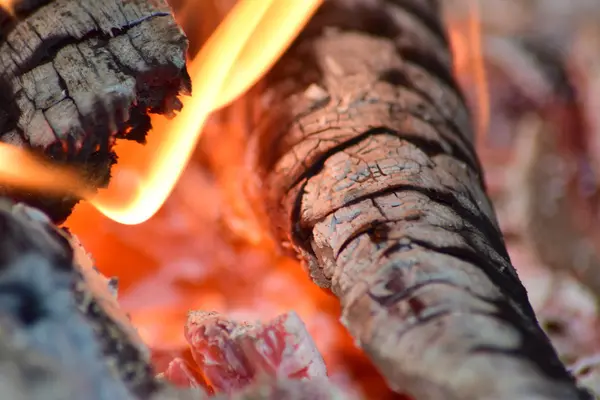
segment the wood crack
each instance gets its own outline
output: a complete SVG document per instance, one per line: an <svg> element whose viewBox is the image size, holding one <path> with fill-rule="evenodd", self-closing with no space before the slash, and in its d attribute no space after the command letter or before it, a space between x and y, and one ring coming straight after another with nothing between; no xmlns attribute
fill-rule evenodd
<svg viewBox="0 0 600 400"><path fill-rule="evenodd" d="M493 209L484 189L480 166L472 146L473 131L464 98L452 76L448 43L441 30L438 1L388 0L333 0L326 2L292 48L266 77L267 95L259 102L265 110L257 116L253 160L262 180L256 190L264 195L266 213L279 240L290 240L317 284L330 288L342 303L342 321L382 374L392 390L420 399L461 400L492 398L589 399L589 393L579 389L562 364L537 321L524 288L512 266ZM318 107L307 92L313 86L326 93Z"/></svg>
<svg viewBox="0 0 600 400"><path fill-rule="evenodd" d="M0 84L5 90L0 95L0 140L28 148L58 163L67 164L81 171L91 189L106 186L116 156L113 151L114 139L121 138L143 142L150 127L149 113L172 115L182 107L178 95L191 93L191 83L185 67L187 40L173 18L165 0L132 0L124 3L120 0L56 0L31 11L23 20L19 20L0 45ZM58 221L64 220L79 199L72 196L43 196L1 187L0 193L40 208Z"/></svg>

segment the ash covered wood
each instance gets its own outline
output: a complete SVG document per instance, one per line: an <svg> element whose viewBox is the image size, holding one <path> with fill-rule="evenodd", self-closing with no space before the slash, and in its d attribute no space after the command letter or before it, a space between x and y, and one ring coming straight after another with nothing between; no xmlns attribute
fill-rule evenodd
<svg viewBox="0 0 600 400"><path fill-rule="evenodd" d="M3 198L0 202L0 224L2 231L0 242L0 344L0 381L2 394L16 392L15 398L38 399L131 399L139 396L144 398L157 391L161 384L155 380L145 348L130 326L128 320L114 305L114 298L100 276L95 277L96 272L81 262L89 262L64 232L56 228L44 214L37 210L20 205L14 206Z"/></svg>
<svg viewBox="0 0 600 400"><path fill-rule="evenodd" d="M91 187L105 186L109 180L111 167L117 160L112 148L117 137L143 142L150 127L149 113L171 114L182 107L177 95L191 91L185 63L187 39L172 17L170 8L164 0L57 0L52 2L32 1L23 3L17 11L18 22L3 24L0 46L0 141L14 145L29 148L59 163L75 166L88 179ZM13 191L4 188L14 198L21 199L48 212L54 220L62 220L68 216L77 199L69 196L52 198L38 194Z"/></svg>
<svg viewBox="0 0 600 400"><path fill-rule="evenodd" d="M590 398L588 393L578 389L537 322L526 293L510 261L493 209L485 192L480 165L472 144L473 137L469 113L452 75L447 40L439 18L437 0L334 0L326 2L311 24L265 80L261 103L266 111L259 117L250 152L253 167L260 173L261 185L257 190L269 208L267 212L280 240L291 242L319 285L331 288L343 305L342 321L395 391L407 393L418 399L516 399L520 398L571 399Z"/></svg>

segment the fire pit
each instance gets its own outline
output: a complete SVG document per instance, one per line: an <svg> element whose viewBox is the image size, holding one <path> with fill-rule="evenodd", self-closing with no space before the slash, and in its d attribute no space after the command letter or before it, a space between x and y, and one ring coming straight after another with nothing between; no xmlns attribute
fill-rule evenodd
<svg viewBox="0 0 600 400"><path fill-rule="evenodd" d="M4 166L0 174L6 201L0 209L2 258L0 332L6 356L0 365L15 366L5 387L23 398L48 398L47 385L57 386L55 398L173 399L230 398L301 399L374 398L456 399L501 398L589 398L567 371L537 321L524 288L510 261L496 217L484 188L483 172L473 144L476 136L464 97L452 73L454 67L439 2L432 0L340 0L295 2L269 1L172 1L173 10L162 0L58 0L22 1L5 6L0 54L3 104L0 134L7 160L28 163L18 172Z"/></svg>

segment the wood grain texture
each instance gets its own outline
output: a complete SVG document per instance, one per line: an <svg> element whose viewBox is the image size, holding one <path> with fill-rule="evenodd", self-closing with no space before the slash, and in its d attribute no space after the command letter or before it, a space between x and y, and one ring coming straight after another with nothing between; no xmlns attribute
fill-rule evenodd
<svg viewBox="0 0 600 400"><path fill-rule="evenodd" d="M170 9L164 0L57 0L27 11L27 16L8 30L0 44L0 141L30 148L57 162L74 166L80 169L93 188L107 185L116 156L112 149L115 139L122 138L143 142L150 127L149 112L171 115L182 107L177 95L191 92L190 80L186 70L187 39L172 17ZM17 197L48 212L56 220L64 220L77 200L71 197L47 198L26 193L15 193Z"/></svg>
<svg viewBox="0 0 600 400"><path fill-rule="evenodd" d="M577 388L538 324L524 288L510 262L494 212L485 192L481 169L472 145L473 135L469 113L451 72L452 63L436 0L332 0L325 4L301 37L266 78L257 125L249 151L252 167L258 171L262 196L273 227L280 240L291 243L317 284L331 289L343 304L342 321L395 391L411 394L415 399L588 399L588 394Z"/></svg>

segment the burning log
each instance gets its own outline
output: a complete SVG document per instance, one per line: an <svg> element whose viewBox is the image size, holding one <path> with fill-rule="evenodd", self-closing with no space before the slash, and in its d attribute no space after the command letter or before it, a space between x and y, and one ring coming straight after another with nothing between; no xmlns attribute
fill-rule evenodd
<svg viewBox="0 0 600 400"><path fill-rule="evenodd" d="M190 91L190 80L185 67L187 40L171 15L170 8L164 0L137 0L125 2L121 0L59 0L50 2L41 0L16 2L15 21L4 9L0 46L0 141L31 149L59 163L70 165L81 171L93 189L108 184L111 166L117 161L113 148L116 138L123 138L143 142L150 127L149 113L172 114L182 106L177 97L181 93ZM45 211L55 220L63 221L79 199L71 196L49 196L5 189L12 198L20 199Z"/></svg>
<svg viewBox="0 0 600 400"><path fill-rule="evenodd" d="M49 391L58 398L117 399L145 398L156 391L160 385L154 378L146 350L128 324L125 316L114 306L115 300L107 285L102 286L102 278L84 264L89 261L65 233L55 228L45 215L36 210L2 200L0 204L0 223L2 230L0 241L1 264L0 285L0 326L2 353L0 364L4 382L10 382L23 398L52 398ZM16 380L7 379L6 373L16 374Z"/></svg>
<svg viewBox="0 0 600 400"><path fill-rule="evenodd" d="M563 399L589 398L588 392L578 389L537 322L526 293L510 261L493 209L485 193L480 165L472 145L473 136L469 114L452 74L446 35L438 17L438 2L431 0L333 0L325 4L299 40L266 78L262 103L266 110L260 117L250 150L252 167L259 172L261 184L256 191L269 208L267 214L280 240L289 241L305 262L316 284L332 289L343 305L342 321L382 373L393 390L422 399L534 398Z"/></svg>

